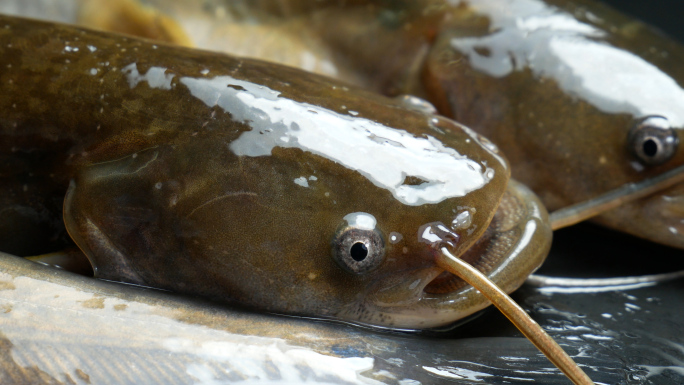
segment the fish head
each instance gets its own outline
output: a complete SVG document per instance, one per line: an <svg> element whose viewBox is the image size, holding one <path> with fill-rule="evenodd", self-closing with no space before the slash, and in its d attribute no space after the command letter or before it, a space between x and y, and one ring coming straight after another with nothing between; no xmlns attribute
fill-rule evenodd
<svg viewBox="0 0 684 385"><path fill-rule="evenodd" d="M403 101L386 98L292 69L251 61L240 74L197 77L175 74L178 84L165 90L183 90L188 106L176 107L189 112L198 105L215 112L216 120L206 129L148 146L127 155L86 165L73 181L64 204L67 230L91 261L96 277L161 288L277 313L329 318L386 327L423 328L447 324L489 305L482 295L435 264L435 243L442 238L452 250L491 276L508 291L514 290L542 263L551 242L544 209L528 190L509 179L508 164L495 146L480 135L449 119L406 107ZM258 79L288 79L286 85L277 81L253 82ZM129 73L144 79L143 72L131 67Z"/></svg>
<svg viewBox="0 0 684 385"><path fill-rule="evenodd" d="M454 10L451 27L444 29L429 55L425 71L426 87L440 110L478 131L499 145L511 162L513 177L523 182L539 195L550 211L587 201L621 187L650 180L684 165L684 150L679 142L684 130L684 71L680 64L684 58L682 46L644 24L594 2L567 3L518 0L502 5L496 1L476 0ZM682 217L681 199L672 199L682 188L678 187L623 205L597 217L596 221L612 228L676 247L684 248L684 238L680 233Z"/></svg>

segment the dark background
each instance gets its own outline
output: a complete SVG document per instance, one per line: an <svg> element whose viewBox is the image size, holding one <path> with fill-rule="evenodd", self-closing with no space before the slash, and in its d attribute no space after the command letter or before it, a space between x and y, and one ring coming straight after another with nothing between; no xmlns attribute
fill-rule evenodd
<svg viewBox="0 0 684 385"><path fill-rule="evenodd" d="M602 2L606 3L619 10L630 15L638 18L652 25L656 26L669 35L683 42L684 42L684 0L603 0Z"/></svg>

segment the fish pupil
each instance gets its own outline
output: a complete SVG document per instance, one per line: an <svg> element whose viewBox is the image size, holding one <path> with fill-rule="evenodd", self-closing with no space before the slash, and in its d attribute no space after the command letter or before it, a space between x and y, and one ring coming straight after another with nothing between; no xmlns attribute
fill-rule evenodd
<svg viewBox="0 0 684 385"><path fill-rule="evenodd" d="M365 244L361 242L356 242L350 249L350 254L352 258L356 261L362 261L366 258L368 254L368 250Z"/></svg>
<svg viewBox="0 0 684 385"><path fill-rule="evenodd" d="M658 145L655 140L651 139L647 139L643 144L643 150L644 154L650 157L656 156L658 148Z"/></svg>

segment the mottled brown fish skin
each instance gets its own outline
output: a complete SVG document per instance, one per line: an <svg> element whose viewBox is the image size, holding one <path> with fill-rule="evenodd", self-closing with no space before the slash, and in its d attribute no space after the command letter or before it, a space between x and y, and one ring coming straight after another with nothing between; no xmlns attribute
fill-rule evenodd
<svg viewBox="0 0 684 385"><path fill-rule="evenodd" d="M13 207L30 208L32 198L45 208L48 200L59 201L71 183L65 214L70 234L91 260L98 277L159 287L278 312L330 316L342 311L361 322L391 325L392 318L368 309L361 299L369 290L379 290L385 280L391 285L410 283L405 277L435 270L432 254L415 234L425 222L451 223L458 208L478 208L470 228L460 230L456 254L465 251L485 231L505 190L509 173L505 159L482 146L477 136L454 122L406 109L399 102L292 68L60 25L0 16L0 181L23 181L4 185L13 195ZM493 171L494 178L475 192L433 204L408 206L354 170L321 156L295 148L274 148L270 156L238 156L228 148L260 115L241 121L233 117L246 112L211 106L194 96L181 79L209 79L226 76L280 92L278 97L306 104L340 115L357 115L378 124L404 129L419 138L433 137ZM345 215L357 212L373 213L384 237L392 231L406 235L396 246L386 242L386 259L378 269L367 275L349 275L331 259L331 242ZM303 188L292 180L312 175L318 176L313 188ZM53 221L62 213L46 210ZM434 118L439 130L426 124Z"/></svg>
<svg viewBox="0 0 684 385"><path fill-rule="evenodd" d="M682 107L674 105L673 100L680 100L684 83L684 49L682 45L642 22L593 0L469 1L424 0L411 2L329 2L314 5L292 0L284 12L254 7L250 15L264 25L287 30L288 24L299 23L303 38L313 39L326 49L316 51L321 58L332 61L339 76L387 95L414 94L430 100L441 113L467 125L499 145L511 162L513 177L531 187L551 211L590 200L621 187L647 180L684 165ZM670 246L684 248L683 201L682 186L676 186L608 211L592 219L609 227ZM678 137L679 147L663 164L652 164L635 154L635 144L630 142L630 131L647 117L665 117ZM265 59L282 60L273 51L255 49L251 53ZM580 60L570 62L566 59L573 56L591 64L576 66ZM645 103L636 96L650 96L656 103ZM218 30L223 24L218 18L214 23ZM457 49L455 41L468 48ZM227 44L214 43L223 50Z"/></svg>
<svg viewBox="0 0 684 385"><path fill-rule="evenodd" d="M588 80L566 68L562 64L546 73L535 72L534 64L518 63L519 68L504 76L493 76L475 67L469 57L453 48L452 39L475 39L497 35L492 29L493 16L476 10L479 2L475 0L473 8L464 7L455 11L428 56L423 76L430 97L442 112L469 126L498 143L511 161L514 178L522 181L537 193L550 211L588 200L619 187L651 178L684 164L684 151L681 144L681 128L676 121L672 127L679 135L679 148L669 160L659 165L644 164L632 151L629 141L629 130L646 116L662 116L669 118L667 109L632 113L607 111L601 103L590 102L561 86L574 76L579 84ZM560 15L568 15L568 19L584 28L596 28L602 35L581 41L609 47L623 56L598 64L597 73L603 68L610 68L615 77L614 87L620 83L641 82L644 89L634 88L636 93L649 93L649 83L657 84L661 79L641 74L643 67L652 66L681 87L684 77L684 49L680 44L651 27L595 1L583 0L549 0L537 4ZM607 212L592 220L609 227L674 247L684 248L681 219L682 186L678 186ZM511 55L528 48L537 56L553 61L554 57L547 46L534 50L534 41L516 40ZM605 103L632 103L627 96L623 102L619 93L615 91ZM619 60L627 57L642 63L640 68L626 67ZM486 43L479 48L483 57L491 54ZM636 104L634 110L648 110L647 106ZM560 31L557 38L569 40ZM587 46L587 56L592 54Z"/></svg>

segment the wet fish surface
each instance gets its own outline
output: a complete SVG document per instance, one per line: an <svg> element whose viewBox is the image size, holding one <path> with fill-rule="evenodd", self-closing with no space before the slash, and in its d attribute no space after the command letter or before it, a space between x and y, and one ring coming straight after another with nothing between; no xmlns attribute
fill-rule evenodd
<svg viewBox="0 0 684 385"><path fill-rule="evenodd" d="M603 192L648 178L681 165L684 157L679 141L684 123L681 118L682 73L680 64L684 56L682 46L642 23L618 13L607 7L588 1L515 1L501 7L495 2L475 1L456 23L457 28L437 39L426 69L433 85L450 94L439 103L454 116L501 143L514 165L513 173L541 195L544 202L552 210L591 198ZM622 206L596 218L599 223L642 237L680 248L684 245L681 233L681 184L646 198ZM447 73L447 63L460 63ZM448 92L450 86L462 92Z"/></svg>
<svg viewBox="0 0 684 385"><path fill-rule="evenodd" d="M217 3L199 10L181 3L155 5L175 18L197 45L281 62L333 76L392 96L408 92L431 100L440 112L463 122L497 143L512 161L513 176L532 187L551 211L589 200L621 187L652 178L684 165L684 152L678 144L681 131L681 64L684 54L681 45L643 23L619 13L600 3L586 0L568 1L519 0L508 2L477 0L473 1L431 1L388 4L358 4L285 2L250 5ZM594 219L603 225L682 249L684 239L681 235L681 183L648 197L621 206ZM281 45L249 44L276 34L280 37Z"/></svg>
<svg viewBox="0 0 684 385"><path fill-rule="evenodd" d="M388 327L419 328L444 325L487 306L481 294L435 264L431 241L448 238L455 253L487 273L509 292L516 288L541 264L551 241L544 208L528 190L508 178L508 164L491 143L457 123L394 100L287 67L49 23L4 17L0 18L1 85L0 153L8 217L4 229L23 221L27 228L7 243L34 246L32 226L44 226L43 213L56 223L61 213L53 208L66 192L63 214L68 232L93 265L95 277L163 288L281 313L328 317Z"/></svg>

